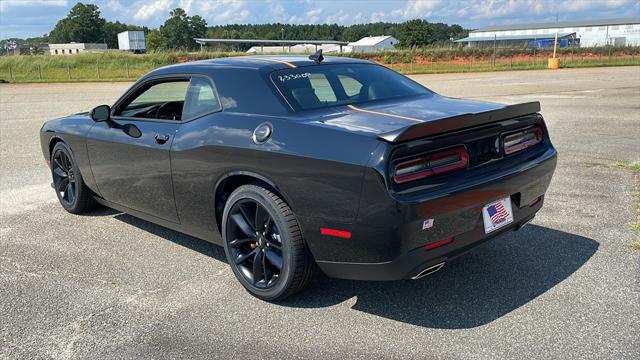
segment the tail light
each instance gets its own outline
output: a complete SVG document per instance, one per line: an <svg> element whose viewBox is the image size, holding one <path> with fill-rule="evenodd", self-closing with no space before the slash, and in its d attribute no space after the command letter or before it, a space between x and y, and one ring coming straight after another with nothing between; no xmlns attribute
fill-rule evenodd
<svg viewBox="0 0 640 360"><path fill-rule="evenodd" d="M464 147L456 148L429 154L405 161L400 162L395 165L393 176L395 182L399 184L417 180L451 172L467 168L469 161L468 153Z"/></svg>
<svg viewBox="0 0 640 360"><path fill-rule="evenodd" d="M542 140L543 136L543 130L539 127L534 127L529 129L515 133L511 134L505 136L503 140L504 148L504 154L509 155L518 152L535 145L539 144Z"/></svg>

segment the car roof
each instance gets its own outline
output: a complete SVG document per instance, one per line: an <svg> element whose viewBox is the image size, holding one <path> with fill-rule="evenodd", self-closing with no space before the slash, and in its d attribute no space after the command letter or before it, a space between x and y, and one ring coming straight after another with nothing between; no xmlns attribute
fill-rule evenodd
<svg viewBox="0 0 640 360"><path fill-rule="evenodd" d="M187 68L191 66L205 66L209 65L214 67L219 66L237 68L250 68L260 70L264 69L275 70L316 65L315 61L310 59L308 55L261 55L257 56L244 56L217 58L188 62L173 65L170 67L174 70ZM372 62L365 60L345 57L329 56L325 56L322 64L360 63L371 64Z"/></svg>

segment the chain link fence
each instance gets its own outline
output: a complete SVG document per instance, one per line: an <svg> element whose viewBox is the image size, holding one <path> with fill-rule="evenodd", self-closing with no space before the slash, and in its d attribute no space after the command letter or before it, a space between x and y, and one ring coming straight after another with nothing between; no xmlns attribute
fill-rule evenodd
<svg viewBox="0 0 640 360"><path fill-rule="evenodd" d="M99 54L86 54L63 56L0 56L0 81L9 82L117 81L132 81L158 67L180 62L231 56L248 55L244 53L233 53L207 52L185 53L170 52L135 55L117 52L108 52ZM548 49L476 49L472 48L428 49L396 50L372 53L328 54L368 59L379 63L405 74L512 70L543 69L547 67L548 58L552 56L552 50ZM562 67L622 66L627 65L640 65L640 47L611 47L598 48L577 48L561 49L558 53Z"/></svg>

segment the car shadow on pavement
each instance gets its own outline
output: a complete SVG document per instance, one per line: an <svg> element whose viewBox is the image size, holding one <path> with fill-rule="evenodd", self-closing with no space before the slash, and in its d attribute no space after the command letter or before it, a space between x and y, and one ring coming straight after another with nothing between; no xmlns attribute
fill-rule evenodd
<svg viewBox="0 0 640 360"><path fill-rule="evenodd" d="M226 263L227 262L225 253L223 247L211 243L161 226L133 216L125 213L117 212L114 218L128 224L148 232L182 246L218 260Z"/></svg>
<svg viewBox="0 0 640 360"><path fill-rule="evenodd" d="M592 239L536 225L528 225L519 231L506 234L483 245L471 252L453 261L438 272L419 280L409 280L390 282L371 282L330 279L325 277L308 290L281 304L286 306L306 308L327 307L355 297L356 301L352 308L370 314L423 327L447 329L461 329L481 326L510 313L554 287L579 269L598 249L599 244Z"/></svg>
<svg viewBox="0 0 640 360"><path fill-rule="evenodd" d="M511 232L490 241L453 261L438 272L423 279L383 282L354 281L334 279L321 275L309 289L282 302L278 305L299 308L319 308L333 306L355 297L356 301L352 309L389 319L424 327L447 329L461 329L482 326L515 310L554 287L579 269L596 251L599 245L595 240L549 228L530 224L517 232ZM157 225L124 213L118 213L114 218L185 247L227 263L223 248L184 234Z"/></svg>

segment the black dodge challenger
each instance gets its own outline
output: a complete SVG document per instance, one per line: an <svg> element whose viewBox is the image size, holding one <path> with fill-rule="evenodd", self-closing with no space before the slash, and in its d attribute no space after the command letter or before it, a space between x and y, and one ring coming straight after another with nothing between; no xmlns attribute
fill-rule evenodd
<svg viewBox="0 0 640 360"><path fill-rule="evenodd" d="M223 246L233 273L247 290L263 300L280 300L308 286L318 268L331 277L365 280L417 279L441 269L447 262L491 238L522 227L540 210L556 164L556 156L537 102L508 105L444 97L391 70L369 61L317 56L267 56L226 58L186 63L160 68L142 77L112 105L46 122L40 133L43 154L52 171L53 185L63 209L76 214L100 204Z"/></svg>

